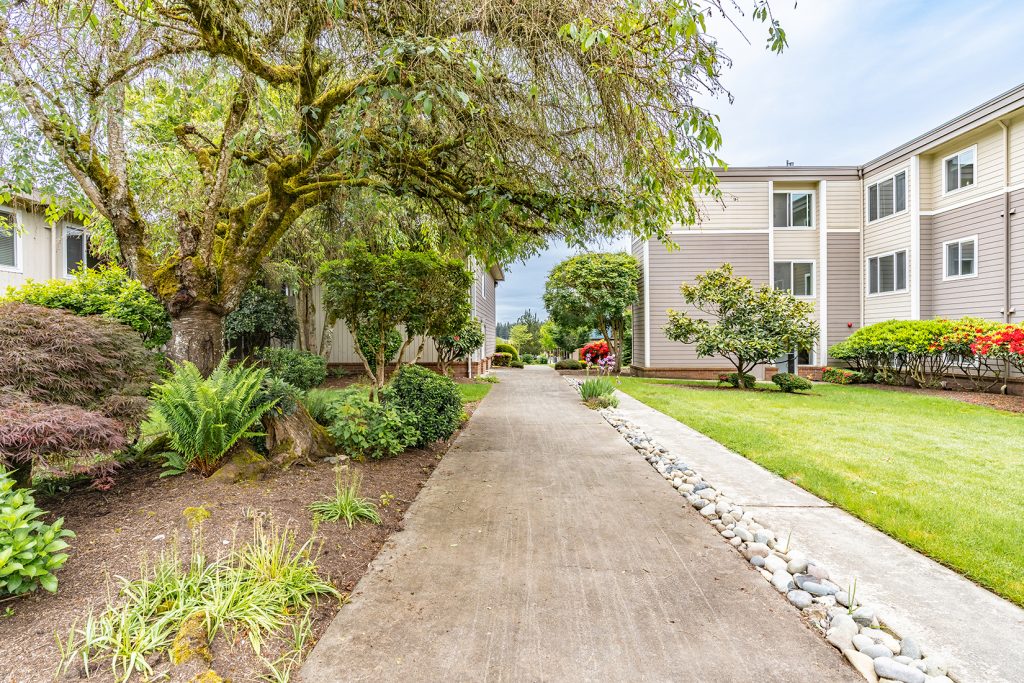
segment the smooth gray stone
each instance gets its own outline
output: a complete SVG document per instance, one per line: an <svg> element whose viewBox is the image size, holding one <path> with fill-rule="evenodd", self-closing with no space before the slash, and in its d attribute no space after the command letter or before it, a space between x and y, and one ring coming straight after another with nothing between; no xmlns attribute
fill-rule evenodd
<svg viewBox="0 0 1024 683"><path fill-rule="evenodd" d="M916 641L909 637L902 639L901 646L901 654L908 657L912 660L921 659L922 655L920 648Z"/></svg>
<svg viewBox="0 0 1024 683"><path fill-rule="evenodd" d="M794 590L787 593L787 597L790 602L799 609L805 609L813 604L813 597L808 593L801 590Z"/></svg>
<svg viewBox="0 0 1024 683"><path fill-rule="evenodd" d="M874 660L874 666L876 674L881 678L885 678L906 683L925 683L927 678L925 674L917 669L895 661L896 660L886 657L881 657Z"/></svg>

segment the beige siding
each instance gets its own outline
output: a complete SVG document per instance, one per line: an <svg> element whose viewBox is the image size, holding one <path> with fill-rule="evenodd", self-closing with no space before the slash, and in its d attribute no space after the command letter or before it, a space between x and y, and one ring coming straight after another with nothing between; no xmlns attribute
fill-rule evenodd
<svg viewBox="0 0 1024 683"><path fill-rule="evenodd" d="M1024 113L1020 113L1011 118L1008 122L1009 134L1010 158L1010 185L1013 186L1024 184Z"/></svg>
<svg viewBox="0 0 1024 683"><path fill-rule="evenodd" d="M961 136L923 156L921 160L922 210L938 210L973 200L998 191L1004 187L1004 175L1003 164L1004 150L1002 128L993 123ZM976 145L975 185L950 193L943 193L943 157Z"/></svg>
<svg viewBox="0 0 1024 683"><path fill-rule="evenodd" d="M910 252L911 240L911 218L909 211L864 224L864 244L860 267L867 271L867 258L904 249L908 251L908 270L907 277L908 287L912 284L913 256ZM910 317L911 307L909 292L875 295L866 295L864 301L864 323L869 324L894 318L905 319ZM907 167L905 162L891 164L885 169L864 180L864 188Z"/></svg>
<svg viewBox="0 0 1024 683"><path fill-rule="evenodd" d="M1003 196L995 198L943 213L922 221L922 318L936 317L957 318L968 315L995 320L1002 319L1002 310L1004 302L1005 262L1003 208ZM977 276L944 281L943 242L977 236Z"/></svg>
<svg viewBox="0 0 1024 683"><path fill-rule="evenodd" d="M723 181L718 184L722 194L721 201L708 198L698 198L700 213L699 223L691 229L713 230L766 229L769 212L768 182L735 182Z"/></svg>
<svg viewBox="0 0 1024 683"><path fill-rule="evenodd" d="M8 286L18 287L30 279L37 280L51 279L55 254L50 229L42 212L35 212L19 208L15 210L19 226L18 244L19 256L19 264L17 269L11 270L0 269L0 296L5 292Z"/></svg>
<svg viewBox="0 0 1024 683"><path fill-rule="evenodd" d="M488 270L483 270L478 276L476 285L477 291L476 309L475 314L483 324L485 337L484 355L488 356L494 353L496 341L496 301L497 291L496 282Z"/></svg>
<svg viewBox="0 0 1024 683"><path fill-rule="evenodd" d="M860 237L859 233L832 233L827 235L828 243L828 307L827 334L829 346L845 339L854 331L859 328L861 300L860 294L861 280L861 262L859 257Z"/></svg>
<svg viewBox="0 0 1024 683"><path fill-rule="evenodd" d="M728 367L728 362L720 358L698 358L692 347L666 338L663 329L668 320L667 309L685 311L687 307L679 291L680 284L692 281L697 274L720 266L724 262L731 262L737 274L749 277L757 284L768 282L768 254L767 233L757 233L748 235L738 234L706 235L695 234L674 236L674 241L681 247L670 252L656 240L649 243L650 259L649 273L650 303L651 358L648 366L654 368L717 368Z"/></svg>
<svg viewBox="0 0 1024 683"><path fill-rule="evenodd" d="M637 301L633 306L632 325L632 364L642 366L647 361L644 355L645 329L644 325L645 320L644 283L647 277L647 268L644 258L644 241L636 239L632 241L631 250L632 255L641 263L642 274Z"/></svg>
<svg viewBox="0 0 1024 683"><path fill-rule="evenodd" d="M827 208L828 228L832 230L843 229L858 229L862 227L864 212L863 204L862 183L858 180L829 180L827 184Z"/></svg>

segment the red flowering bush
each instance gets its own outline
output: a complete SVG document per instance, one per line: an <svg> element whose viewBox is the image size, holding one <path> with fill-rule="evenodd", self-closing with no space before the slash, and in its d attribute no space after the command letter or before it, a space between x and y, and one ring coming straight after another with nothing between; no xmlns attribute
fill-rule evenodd
<svg viewBox="0 0 1024 683"><path fill-rule="evenodd" d="M1024 325L1020 324L1014 325L1008 324L987 333L979 333L970 348L978 356L984 358L995 358L1004 360L1008 362L1019 371L1024 372Z"/></svg>
<svg viewBox="0 0 1024 683"><path fill-rule="evenodd" d="M586 362L595 364L609 355L610 351L608 344L605 340L600 340L588 343L580 349L580 358Z"/></svg>

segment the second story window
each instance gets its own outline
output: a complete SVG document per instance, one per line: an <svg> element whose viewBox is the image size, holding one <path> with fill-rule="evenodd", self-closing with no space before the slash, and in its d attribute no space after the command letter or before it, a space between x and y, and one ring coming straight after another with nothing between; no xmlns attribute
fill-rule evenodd
<svg viewBox="0 0 1024 683"><path fill-rule="evenodd" d="M882 294L903 291L907 290L907 253L904 249L896 252L868 258L868 294Z"/></svg>
<svg viewBox="0 0 1024 683"><path fill-rule="evenodd" d="M773 227L813 227L813 193L804 191L805 192L773 192Z"/></svg>
<svg viewBox="0 0 1024 683"><path fill-rule="evenodd" d="M790 291L795 297L814 297L814 262L782 262L776 261L773 265L773 285L775 289Z"/></svg>
<svg viewBox="0 0 1024 683"><path fill-rule="evenodd" d="M905 211L907 207L907 194L906 171L901 171L893 176L869 185L867 189L868 203L868 222L875 221Z"/></svg>
<svg viewBox="0 0 1024 683"><path fill-rule="evenodd" d="M16 216L12 211L0 210L0 269L9 270L16 270L20 268L19 257L19 239Z"/></svg>
<svg viewBox="0 0 1024 683"><path fill-rule="evenodd" d="M89 233L81 229L69 227L64 227L64 277L70 277L82 267L93 268L97 266L100 261L89 252Z"/></svg>
<svg viewBox="0 0 1024 683"><path fill-rule="evenodd" d="M973 276L977 274L976 262L977 246L977 237L972 237L964 239L944 243L945 266L944 271L944 279L954 279Z"/></svg>
<svg viewBox="0 0 1024 683"><path fill-rule="evenodd" d="M943 160L944 188L945 193L953 192L973 185L975 180L975 165L976 149L972 147L947 157Z"/></svg>

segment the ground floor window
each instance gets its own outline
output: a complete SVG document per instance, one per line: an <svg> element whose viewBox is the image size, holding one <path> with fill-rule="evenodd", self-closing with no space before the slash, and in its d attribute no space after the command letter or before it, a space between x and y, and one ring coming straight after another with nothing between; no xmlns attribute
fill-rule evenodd
<svg viewBox="0 0 1024 683"><path fill-rule="evenodd" d="M904 249L896 252L868 258L868 294L881 294L907 290L907 253Z"/></svg>
<svg viewBox="0 0 1024 683"><path fill-rule="evenodd" d="M800 262L778 261L773 263L773 281L775 289L790 291L795 297L814 297L814 262Z"/></svg>
<svg viewBox="0 0 1024 683"><path fill-rule="evenodd" d="M81 229L66 227L64 231L64 253L65 277L70 277L83 266L87 268L95 268L100 261L89 252L89 233Z"/></svg>
<svg viewBox="0 0 1024 683"><path fill-rule="evenodd" d="M5 211L0 211L0 268L10 270L17 269L19 265L17 220L13 212Z"/></svg>

